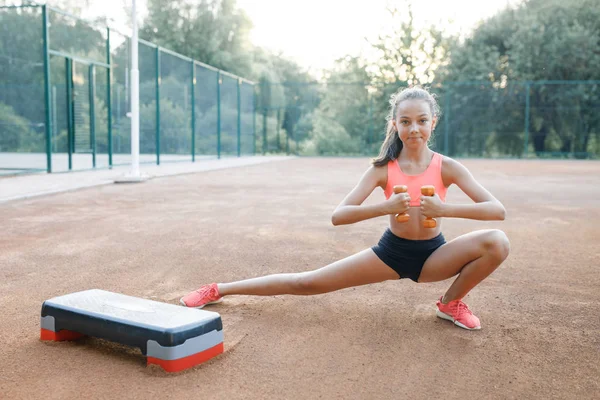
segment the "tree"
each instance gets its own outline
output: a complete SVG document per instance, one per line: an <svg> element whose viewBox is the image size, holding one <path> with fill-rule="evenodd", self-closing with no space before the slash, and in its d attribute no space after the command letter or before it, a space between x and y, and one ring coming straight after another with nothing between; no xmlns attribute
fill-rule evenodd
<svg viewBox="0 0 600 400"><path fill-rule="evenodd" d="M366 61L358 57L349 56L337 61L334 67L327 75L327 82L323 85L321 97L316 110L313 114L312 128L308 135L311 143L306 149L313 147L317 153L335 154L347 152L356 154L360 151L369 151L373 132L369 86L371 79L365 68ZM333 149L334 137L337 141L339 149Z"/></svg>
<svg viewBox="0 0 600 400"><path fill-rule="evenodd" d="M378 53L378 60L368 68L373 71L374 83L380 86L402 82L408 85L420 84L424 85L433 82L435 75L435 71L439 66L444 64L449 43L449 39L439 30L434 25L422 30L416 26L410 2L405 0L403 8L396 7L388 8L389 20L382 25L392 27L391 32L385 32L379 35L377 40L371 43L373 47Z"/></svg>
<svg viewBox="0 0 600 400"><path fill-rule="evenodd" d="M362 148L357 140L352 139L345 128L338 122L332 119L328 116L322 114L322 111L317 110L312 118L313 129L309 139L302 143L302 153L306 155L345 155L360 154Z"/></svg>
<svg viewBox="0 0 600 400"><path fill-rule="evenodd" d="M486 81L485 89L472 91L465 87L458 90L456 85L451 86L453 109L469 116L462 121L453 122L453 131L462 127L491 126L489 133L496 138L489 143L505 148L510 147L520 154L518 142L523 146L526 95L530 96L529 128L534 151L540 155L549 150L586 155L591 135L600 132L600 118L595 110L600 100L600 89L597 85L571 82L567 84L522 84L523 81L555 80L582 81L600 79L600 27L597 22L600 18L600 3L593 0L575 0L567 4L558 0L528 0L515 9L508 8L481 24L468 39L452 47L449 64L439 73L443 82ZM482 101L481 91L487 91L487 100Z"/></svg>
<svg viewBox="0 0 600 400"><path fill-rule="evenodd" d="M15 113L22 116L34 124L44 122L44 90L43 57L41 34L42 20L39 9L33 8L24 8L22 9L4 9L0 11L0 101L12 107Z"/></svg>
<svg viewBox="0 0 600 400"><path fill-rule="evenodd" d="M287 132L293 131L296 139L305 141L301 149L311 154L372 153L380 142L377 138L383 133L390 95L401 87L413 84L428 84L434 80L436 68L444 62L448 40L440 31L432 27L422 30L416 26L412 13L410 3L406 1L406 7L389 9L389 22L383 25L393 27L391 31L382 33L372 44L379 56L376 62L370 63L359 57L348 56L340 59L330 71L326 71L324 82L314 83L305 82L286 85L286 109L283 126ZM334 139L338 140L338 148L334 150Z"/></svg>
<svg viewBox="0 0 600 400"><path fill-rule="evenodd" d="M45 119L44 70L42 40L42 18L41 7L0 9L0 72L0 101L8 105L14 113L26 120L30 127L35 127L19 138L19 150L42 151L45 140ZM99 30L83 22L49 10L49 35L51 49L69 53L78 57L95 59L102 62L106 60L105 40ZM52 55L50 59L50 83L52 88L56 87L59 91L57 95L59 103L65 94L65 58ZM61 132L57 135L59 142L66 133L62 133L66 124L66 108L55 104L58 119L53 132ZM0 129L0 140L11 132Z"/></svg>
<svg viewBox="0 0 600 400"><path fill-rule="evenodd" d="M402 5L388 8L388 20L382 24L386 27L391 27L391 31L385 31L378 36L377 40L370 43L377 52L378 56L376 61L366 66L369 76L368 84L372 86L370 114L374 138L381 138L385 131L385 119L389 109L389 99L392 94L405 87L415 85L430 86L437 78L437 71L447 63L447 55L453 39L432 25L422 28L418 26L413 14L410 1L405 0ZM373 141L375 146L382 141L378 139Z"/></svg>
<svg viewBox="0 0 600 400"><path fill-rule="evenodd" d="M198 0L193 2L188 0L148 0L148 16L144 21L140 30L140 36L159 45L186 56L220 69L242 76L248 76L252 69L252 56L249 35L252 24L245 12L237 7L235 0Z"/></svg>
<svg viewBox="0 0 600 400"><path fill-rule="evenodd" d="M38 148L43 148L44 141L36 140L34 131L27 120L14 112L13 108L0 102L0 152L6 152L29 151L38 150Z"/></svg>
<svg viewBox="0 0 600 400"><path fill-rule="evenodd" d="M309 114L317 107L319 98L318 85L314 85L314 78L296 63L279 54L273 53L261 48L254 48L254 58L255 62L252 76L258 80L257 88L257 102L256 109L259 114L257 118L257 134L260 138L258 142L260 150L265 145L265 151L275 149L279 152L283 150L284 135L287 144L290 140L299 140L306 131L299 131L296 126L301 118Z"/></svg>

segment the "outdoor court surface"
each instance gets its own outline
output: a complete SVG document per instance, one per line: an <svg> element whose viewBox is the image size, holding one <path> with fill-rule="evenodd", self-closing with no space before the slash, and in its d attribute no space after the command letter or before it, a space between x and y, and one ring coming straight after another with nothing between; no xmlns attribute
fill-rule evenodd
<svg viewBox="0 0 600 400"><path fill-rule="evenodd" d="M331 213L369 165L367 158L301 158L264 164L155 179L135 185L108 185L43 197L0 204L0 399L132 398L223 399L457 399L597 399L600 392L600 162L585 161L461 160L507 208L506 222L444 220L443 231L448 240L477 228L504 229L512 243L508 261L464 299L482 322L482 331L465 331L435 316L435 301L451 283L417 284L405 279L315 296L227 297L222 303L205 308L222 314L226 353L204 364L180 373L169 374L156 367L147 367L139 350L89 338L74 342L51 343L39 341L40 311L43 300L72 292L95 288L176 304L182 295L204 283L230 281L273 273L309 271L376 244L387 224L386 217L335 228L330 221ZM448 202L467 201L463 194L453 187L448 194ZM382 201L383 193L378 190L367 202Z"/></svg>

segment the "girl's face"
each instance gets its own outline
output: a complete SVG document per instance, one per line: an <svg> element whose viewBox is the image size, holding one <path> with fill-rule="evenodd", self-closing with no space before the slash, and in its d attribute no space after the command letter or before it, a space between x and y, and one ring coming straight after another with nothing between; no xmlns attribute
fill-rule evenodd
<svg viewBox="0 0 600 400"><path fill-rule="evenodd" d="M432 116L431 109L427 101L423 100L410 99L402 101L398 106L396 117L393 124L397 131L400 139L403 143L404 147L408 148L417 149L427 144L430 137L435 126L436 121L436 117Z"/></svg>

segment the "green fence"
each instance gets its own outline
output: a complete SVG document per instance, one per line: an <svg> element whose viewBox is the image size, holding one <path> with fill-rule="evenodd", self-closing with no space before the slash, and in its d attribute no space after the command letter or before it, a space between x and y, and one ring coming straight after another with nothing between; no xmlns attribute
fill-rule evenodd
<svg viewBox="0 0 600 400"><path fill-rule="evenodd" d="M139 45L140 107L140 159L142 163L193 161L203 158L255 154L290 154L324 156L375 156L383 139L389 96L403 84L378 85L368 82L261 82L257 84L141 40ZM0 171L65 171L114 166L130 163L130 70L130 38L107 27L95 27L71 15L46 6L0 7ZM576 81L435 82L429 87L437 95L442 111L430 145L438 151L454 157L600 158L600 80Z"/></svg>
<svg viewBox="0 0 600 400"><path fill-rule="evenodd" d="M52 172L107 167L129 163L131 146L130 123L130 38L110 28L94 26L67 13L45 6L10 6L0 8L0 172L43 171ZM144 41L139 40L140 111L140 162L145 163L159 163L173 161L195 161L201 158L249 155L255 152L254 108L255 99L253 82L212 67Z"/></svg>
<svg viewBox="0 0 600 400"><path fill-rule="evenodd" d="M556 157L573 158L600 158L600 81L528 81L524 82L447 82L430 84L430 91L436 95L442 111L431 144L437 151L455 157L501 157L530 158ZM262 153L283 152L305 155L376 155L383 139L389 98L401 85L378 87L364 82L346 83L270 83L264 82L259 85L257 105L257 151Z"/></svg>

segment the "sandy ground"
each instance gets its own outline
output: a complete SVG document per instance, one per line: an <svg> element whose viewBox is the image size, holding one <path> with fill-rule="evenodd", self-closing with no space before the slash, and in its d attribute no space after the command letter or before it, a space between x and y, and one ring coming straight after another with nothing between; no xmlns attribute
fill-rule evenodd
<svg viewBox="0 0 600 400"><path fill-rule="evenodd" d="M226 352L201 366L173 375L147 364L140 351L89 337L75 342L50 343L39 340L41 302L49 298L86 289L97 288L175 304L180 296L204 283L229 281L272 273L312 270L375 244L387 225L384 217L349 226L333 227L330 222L331 212L368 166L367 158L301 158L292 160L157 179L134 185L110 185L0 204L0 344L0 399L145 399L149 398L272 399L465 399L594 399L600 392L600 228L600 162L576 161L463 160L477 178L505 204L509 217L503 222L444 220L444 234L448 240L474 229L497 228L504 230L511 241L511 254L504 264L464 299L482 320L482 331L468 332L435 317L435 301L451 283L418 284L405 280L352 288L318 296L230 297L208 309L222 314ZM467 198L455 188L449 191L448 202L464 202ZM384 197L379 191L366 201L377 202Z"/></svg>

